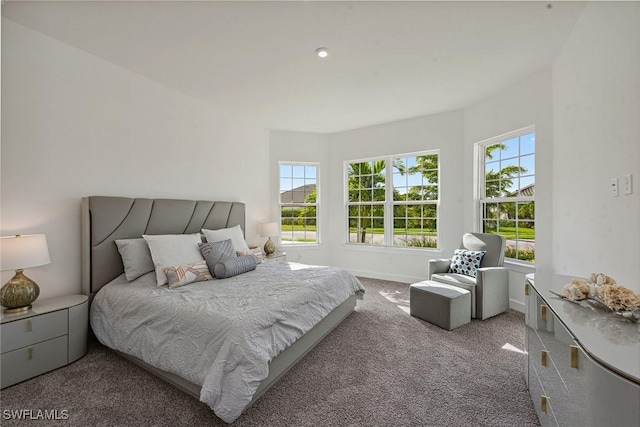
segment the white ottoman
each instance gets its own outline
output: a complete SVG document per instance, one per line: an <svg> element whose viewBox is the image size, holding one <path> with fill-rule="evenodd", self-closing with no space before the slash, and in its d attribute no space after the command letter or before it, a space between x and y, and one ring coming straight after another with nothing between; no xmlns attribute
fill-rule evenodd
<svg viewBox="0 0 640 427"><path fill-rule="evenodd" d="M433 281L423 281L410 285L410 313L411 315L436 325L444 329L451 330L459 327L470 322L471 318L471 294L468 290L451 285Z"/></svg>

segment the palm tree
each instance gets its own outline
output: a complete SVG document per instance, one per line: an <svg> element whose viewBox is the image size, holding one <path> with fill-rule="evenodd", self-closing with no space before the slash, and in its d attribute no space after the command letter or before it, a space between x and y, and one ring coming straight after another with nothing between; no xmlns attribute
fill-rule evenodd
<svg viewBox="0 0 640 427"><path fill-rule="evenodd" d="M494 197L500 197L511 193L507 189L511 187L513 183L513 179L519 175L526 173L527 169L521 166L510 165L504 167L498 171L487 171L485 177L485 193L487 198ZM498 143L487 146L485 149L485 159L493 160L493 151L500 149L502 150L507 148L506 144L502 143Z"/></svg>
<svg viewBox="0 0 640 427"><path fill-rule="evenodd" d="M498 171L490 170L485 173L485 196L487 199L491 198L508 196L515 193L508 190L513 184L513 179L527 172L527 169L518 165L509 165L502 168ZM515 218L515 203L497 203L498 212L494 212L497 218L502 214L509 218ZM485 147L485 159L489 160L493 160L493 153L497 150L503 150L507 148L506 144L502 143L497 143Z"/></svg>
<svg viewBox="0 0 640 427"><path fill-rule="evenodd" d="M394 159L394 168L402 175L419 175L423 178L421 185L412 186L407 189L406 196L394 190L394 200L401 200L416 201L438 200L438 178L439 159L438 154L429 154L415 157L415 164L407 167L401 159ZM394 207L394 212L397 207L401 212L406 208L407 221L399 220L397 225L401 228L423 228L435 230L436 226L436 220L430 219L426 219L426 217L435 217L435 206L415 203L404 206L401 205ZM431 239L426 239L422 236L421 245L427 245L432 246L436 243ZM432 211L426 215L426 211Z"/></svg>
<svg viewBox="0 0 640 427"><path fill-rule="evenodd" d="M385 201L385 171L386 163L383 159L378 161L355 163L349 164L348 175L349 202L364 202ZM351 224L351 219L349 226L355 225L357 232L357 243L365 243L366 233L366 229L373 227L372 213L376 213L377 208L383 210L382 206L365 205L360 205L350 206L350 217L357 217L357 224Z"/></svg>

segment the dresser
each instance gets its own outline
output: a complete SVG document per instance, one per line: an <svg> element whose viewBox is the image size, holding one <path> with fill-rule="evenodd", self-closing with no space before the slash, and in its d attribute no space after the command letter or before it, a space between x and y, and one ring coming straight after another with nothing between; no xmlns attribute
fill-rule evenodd
<svg viewBox="0 0 640 427"><path fill-rule="evenodd" d="M71 295L53 298L39 299L33 303L33 307L28 312L10 315L2 314L0 328L0 338L1 364L0 377L1 389L68 364L82 357L87 351L88 317L88 297L84 295Z"/></svg>
<svg viewBox="0 0 640 427"><path fill-rule="evenodd" d="M528 276L525 284L526 364L526 379L533 403L542 426L640 426L640 325L619 317L598 304L585 301L574 303L555 296L549 290L561 293L562 287L571 281L572 277L537 274Z"/></svg>

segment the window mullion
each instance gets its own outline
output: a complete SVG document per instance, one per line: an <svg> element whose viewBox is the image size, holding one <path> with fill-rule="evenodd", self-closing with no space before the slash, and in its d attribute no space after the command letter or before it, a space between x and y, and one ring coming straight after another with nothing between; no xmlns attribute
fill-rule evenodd
<svg viewBox="0 0 640 427"><path fill-rule="evenodd" d="M392 158L387 158L386 160L385 175L385 207L384 211L385 215L384 220L384 240L386 246L393 246L393 180L393 163Z"/></svg>

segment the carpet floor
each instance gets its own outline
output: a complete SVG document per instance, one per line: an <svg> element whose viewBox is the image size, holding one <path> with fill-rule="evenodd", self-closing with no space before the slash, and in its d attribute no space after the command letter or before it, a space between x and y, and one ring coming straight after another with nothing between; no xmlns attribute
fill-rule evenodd
<svg viewBox="0 0 640 427"><path fill-rule="evenodd" d="M534 426L539 424L524 380L524 315L511 311L484 321L474 321L453 331L447 331L408 315L408 284L360 277L367 290L355 311L232 425L239 426ZM3 426L192 426L226 426L207 406L115 354L99 343L91 343L87 355L72 364L8 388L0 393L1 422ZM68 414L68 420L7 420L6 410L19 410L52 411Z"/></svg>

